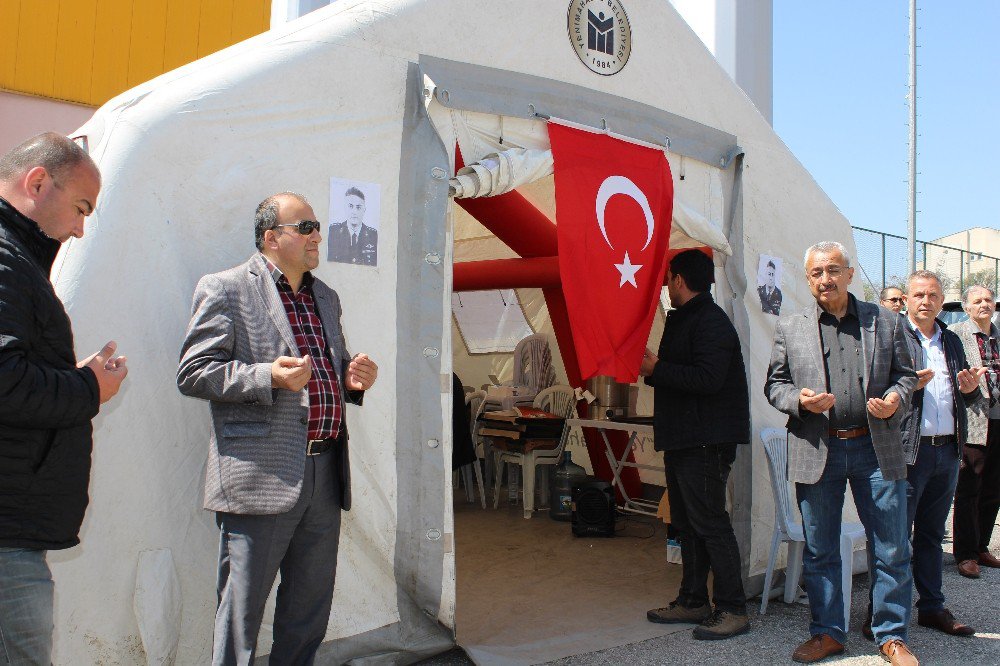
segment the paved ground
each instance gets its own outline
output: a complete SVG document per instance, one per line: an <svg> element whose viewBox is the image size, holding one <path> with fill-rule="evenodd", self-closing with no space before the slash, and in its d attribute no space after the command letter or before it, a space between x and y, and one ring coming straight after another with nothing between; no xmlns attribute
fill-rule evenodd
<svg viewBox="0 0 1000 666"><path fill-rule="evenodd" d="M705 642L693 640L689 628L680 628L675 634L630 645L570 657L551 663L570 666L617 664L641 665L668 664L725 664L766 665L791 662L790 656L795 647L808 636L809 613L806 605L771 602L766 616L757 615L758 599L751 610L753 627L749 634L725 641ZM983 568L983 577L974 581L958 575L950 553L950 542L945 544L944 588L948 606L960 620L977 628L976 637L957 638L917 626L915 612L908 642L923 665L1000 664L1000 615L997 611L997 600L1000 596L1000 570ZM874 666L884 664L873 645L864 639L858 631L866 605L867 577L863 575L855 578L852 608L851 630L845 655L822 663L856 666ZM459 650L422 662L426 664L455 665L473 663ZM1000 554L1000 529L995 529L992 545L994 554Z"/></svg>

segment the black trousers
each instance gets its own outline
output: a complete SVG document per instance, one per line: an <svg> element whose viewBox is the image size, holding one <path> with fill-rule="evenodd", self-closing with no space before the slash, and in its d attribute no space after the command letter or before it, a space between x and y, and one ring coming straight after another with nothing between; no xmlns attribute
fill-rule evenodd
<svg viewBox="0 0 1000 666"><path fill-rule="evenodd" d="M1000 506L1000 420L992 419L989 423L986 446L965 445L955 495L955 504L953 518L953 548L956 561L976 560L980 552L987 552Z"/></svg>
<svg viewBox="0 0 1000 666"><path fill-rule="evenodd" d="M736 456L736 444L720 444L665 451L664 459L672 525L676 529L681 546L682 564L682 581L677 600L684 607L697 607L707 604L709 600L707 583L709 571L713 573L713 603L717 609L742 614L746 612L746 600L741 574L741 557L726 505L727 480Z"/></svg>

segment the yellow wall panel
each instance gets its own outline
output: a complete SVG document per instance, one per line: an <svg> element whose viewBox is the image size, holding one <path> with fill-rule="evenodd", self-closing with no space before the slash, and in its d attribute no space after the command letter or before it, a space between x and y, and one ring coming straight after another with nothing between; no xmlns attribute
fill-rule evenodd
<svg viewBox="0 0 1000 666"><path fill-rule="evenodd" d="M233 0L214 0L201 2L201 13L199 27L198 50L198 57L203 57L232 44L232 30Z"/></svg>
<svg viewBox="0 0 1000 666"><path fill-rule="evenodd" d="M137 0L133 6L127 80L128 86L132 87L156 77L165 71L163 67L166 34L167 0Z"/></svg>
<svg viewBox="0 0 1000 666"><path fill-rule="evenodd" d="M14 90L15 84L16 63L19 40L19 27L20 3L12 0L0 0L0 87Z"/></svg>
<svg viewBox="0 0 1000 666"><path fill-rule="evenodd" d="M19 91L46 96L52 96L55 55L56 34L58 23L59 4L55 2L32 2L22 2L19 24L19 34L14 85Z"/></svg>
<svg viewBox="0 0 1000 666"><path fill-rule="evenodd" d="M129 88L268 29L272 0L0 0L0 88L98 106Z"/></svg>
<svg viewBox="0 0 1000 666"><path fill-rule="evenodd" d="M232 28L231 39L233 43L245 40L268 29L270 21L271 0L235 0L232 19Z"/></svg>
<svg viewBox="0 0 1000 666"><path fill-rule="evenodd" d="M164 71L169 71L195 60L199 57L198 52L198 29L200 18L202 0L171 0L168 4L168 8L166 20L166 33L169 37L164 46L164 54L163 63Z"/></svg>
<svg viewBox="0 0 1000 666"><path fill-rule="evenodd" d="M84 103L91 99L92 68L97 7L97 0L75 0L71 2L65 1L59 3L58 27L56 36L55 51L53 96Z"/></svg>
<svg viewBox="0 0 1000 666"><path fill-rule="evenodd" d="M98 0L94 41L94 51L90 103L99 104L127 89L128 58L130 51L132 0Z"/></svg>

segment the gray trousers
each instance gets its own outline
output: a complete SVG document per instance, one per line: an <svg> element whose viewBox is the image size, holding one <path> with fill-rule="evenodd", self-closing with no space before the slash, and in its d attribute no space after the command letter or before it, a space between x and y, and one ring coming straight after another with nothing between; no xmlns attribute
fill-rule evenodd
<svg viewBox="0 0 1000 666"><path fill-rule="evenodd" d="M307 457L301 495L295 506L286 513L274 515L243 515L219 512L215 516L221 532L218 577L218 606L215 625L213 660L215 666L244 666L252 663L266 602L278 571L282 577L277 592L270 665L293 665L312 664L325 635L330 615L336 570L341 517L338 460L337 452L332 450L320 455Z"/></svg>

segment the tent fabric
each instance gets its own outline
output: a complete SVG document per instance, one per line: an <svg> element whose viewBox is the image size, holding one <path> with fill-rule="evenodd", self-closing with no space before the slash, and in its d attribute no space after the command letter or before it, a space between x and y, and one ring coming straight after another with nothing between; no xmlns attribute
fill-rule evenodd
<svg viewBox="0 0 1000 666"><path fill-rule="evenodd" d="M453 261L511 258L515 253L447 198L458 143L468 164L508 148L538 149L546 130L536 111L598 128L603 117L616 133L650 143L672 139L669 160L678 198L726 238L733 255L717 252L716 298L733 318L745 347L754 431L784 423L761 393L775 319L761 310L755 287L760 255L782 258L783 311L811 302L800 261L805 246L833 238L854 249L849 224L668 3L657 0L626 0L635 43L627 66L614 76L599 76L582 65L567 39L565 5L524 0L480 4L461 0L345 0L149 81L111 100L81 129L103 174L103 190L84 237L67 242L52 271L55 285L73 320L77 349L86 351L114 338L130 360L130 375L119 396L96 417L90 504L78 548L49 555L58 594L54 663L145 663L144 645L169 647L171 635L151 636L149 621L136 619L136 575L150 570L140 553L168 549L181 591L176 663L206 663L211 650L218 534L212 515L200 508L209 421L206 404L179 396L173 380L194 284L202 275L241 263L253 249L253 210L265 196L288 189L305 194L324 223L331 220L331 178L369 184L379 197L377 267L323 262L315 273L339 292L348 347L374 357L381 373L363 408L351 407L354 507L344 518L335 600L319 663L406 663L449 647L455 633L455 555L450 466L451 372L476 385L489 374L512 378L511 354L468 355L453 324L450 293ZM766 463L759 447L745 447L733 476L747 475L748 494L734 493L735 510L746 512L750 575L764 569L773 517ZM531 329L550 338L557 383L566 377L540 289L516 290ZM552 175L516 188L545 216L554 221ZM272 591L257 654L266 655L271 637ZM489 132L454 119L463 115L490 118ZM648 441L639 443L637 461L659 463ZM170 609L144 606L143 617L175 617ZM568 443L575 459L586 458L577 432ZM640 389L638 409L651 413L651 397ZM744 153L738 165L727 160L737 140ZM643 481L662 484L662 472L643 472ZM651 340L662 333L663 314L656 313Z"/></svg>

